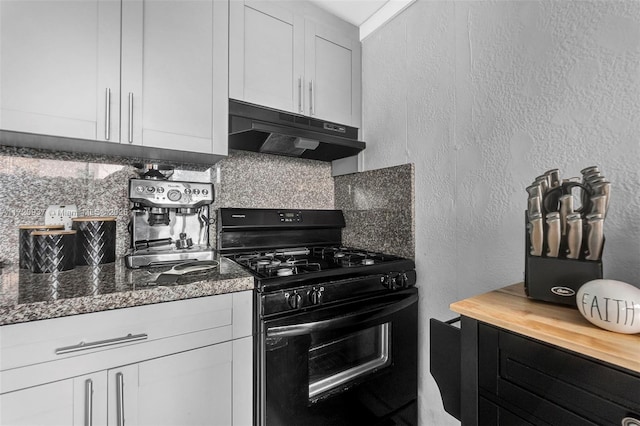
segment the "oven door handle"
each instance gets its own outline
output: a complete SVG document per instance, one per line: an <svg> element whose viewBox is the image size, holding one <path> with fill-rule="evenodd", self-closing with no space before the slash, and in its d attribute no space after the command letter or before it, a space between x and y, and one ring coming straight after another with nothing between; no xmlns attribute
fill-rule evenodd
<svg viewBox="0 0 640 426"><path fill-rule="evenodd" d="M364 309L347 315L319 321L281 326L268 327L266 330L267 337L289 337L303 335L330 329L338 329L346 326L350 326L384 317L400 311L417 302L418 300L418 293L414 293L395 303L382 308Z"/></svg>

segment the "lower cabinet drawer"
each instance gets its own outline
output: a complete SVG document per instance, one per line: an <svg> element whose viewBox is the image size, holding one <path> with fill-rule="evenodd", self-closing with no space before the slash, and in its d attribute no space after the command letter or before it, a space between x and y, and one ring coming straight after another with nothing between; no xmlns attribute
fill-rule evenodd
<svg viewBox="0 0 640 426"><path fill-rule="evenodd" d="M114 366L126 365L245 337L252 336L252 315L253 291L245 291L113 310L10 325L0 327L0 394L108 369Z"/></svg>
<svg viewBox="0 0 640 426"><path fill-rule="evenodd" d="M530 414L541 422L566 425L622 425L624 419L640 419L640 375L621 369L509 332L482 323L479 328L479 382L480 392L495 397L495 401L502 401L507 406L512 405Z"/></svg>
<svg viewBox="0 0 640 426"><path fill-rule="evenodd" d="M41 363L132 344L140 345L151 341L212 328L228 326L232 325L233 294L220 295L91 313L4 326L0 327L0 349L2 353L1 371Z"/></svg>

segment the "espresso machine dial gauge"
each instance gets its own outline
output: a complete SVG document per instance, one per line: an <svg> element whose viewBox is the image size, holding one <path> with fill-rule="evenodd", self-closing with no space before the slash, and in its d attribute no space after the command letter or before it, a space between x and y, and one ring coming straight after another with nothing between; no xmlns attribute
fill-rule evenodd
<svg viewBox="0 0 640 426"><path fill-rule="evenodd" d="M173 189L167 193L167 197L170 201L174 201L175 202L181 199L182 195L180 191Z"/></svg>

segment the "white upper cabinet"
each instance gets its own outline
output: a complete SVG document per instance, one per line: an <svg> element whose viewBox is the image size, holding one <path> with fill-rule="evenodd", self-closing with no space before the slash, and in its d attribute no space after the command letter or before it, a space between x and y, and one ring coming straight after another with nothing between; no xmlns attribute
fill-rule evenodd
<svg viewBox="0 0 640 426"><path fill-rule="evenodd" d="M247 1L232 1L230 13L230 70L229 97L292 112L302 112L300 92L304 70L304 19L294 15L293 11L271 2Z"/></svg>
<svg viewBox="0 0 640 426"><path fill-rule="evenodd" d="M0 129L78 138L119 141L120 36L120 2L108 0L88 0L84 1L68 0L47 1L1 0L0 5Z"/></svg>
<svg viewBox="0 0 640 426"><path fill-rule="evenodd" d="M124 0L122 20L122 110L123 122L121 136L123 142L146 146L227 155L228 110L228 2L216 0L175 0L165 1L143 0Z"/></svg>
<svg viewBox="0 0 640 426"><path fill-rule="evenodd" d="M357 28L325 13L320 12L307 2L240 0L230 2L229 97L290 112L359 127L361 120L361 51Z"/></svg>
<svg viewBox="0 0 640 426"><path fill-rule="evenodd" d="M308 86L309 100L309 115L354 126L360 128L360 111L361 53L359 41L345 36L320 23L309 21L306 23L305 52L305 74Z"/></svg>
<svg viewBox="0 0 640 426"><path fill-rule="evenodd" d="M0 129L163 148L222 155L227 155L228 110L228 1L212 0L63 0L47 1L1 0L0 5Z"/></svg>

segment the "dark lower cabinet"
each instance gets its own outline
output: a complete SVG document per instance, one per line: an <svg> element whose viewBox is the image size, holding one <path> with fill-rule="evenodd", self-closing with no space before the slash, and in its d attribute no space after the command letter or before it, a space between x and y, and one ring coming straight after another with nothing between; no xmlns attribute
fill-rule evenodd
<svg viewBox="0 0 640 426"><path fill-rule="evenodd" d="M498 328L462 316L460 333L447 333L447 339L443 339L443 334L435 333L440 340L435 340L432 332L431 345L450 345L451 351L440 349L434 353L461 358L461 371L451 373L452 380L446 371L432 371L445 401L460 398L460 413L451 413L465 425L524 425L579 426L597 425L640 426L640 374ZM440 364L437 359L431 361L432 370ZM460 374L459 386L455 386L456 374ZM439 327L436 320L435 329Z"/></svg>
<svg viewBox="0 0 640 426"><path fill-rule="evenodd" d="M535 424L520 417L516 414L501 406L481 396L478 401L478 417L480 420L480 424L485 425L508 426L530 426Z"/></svg>

